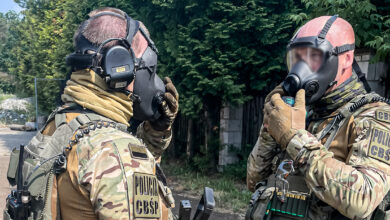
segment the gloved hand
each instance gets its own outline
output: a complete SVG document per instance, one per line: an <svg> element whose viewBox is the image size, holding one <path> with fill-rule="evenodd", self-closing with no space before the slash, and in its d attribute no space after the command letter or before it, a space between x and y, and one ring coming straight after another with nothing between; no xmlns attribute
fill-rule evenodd
<svg viewBox="0 0 390 220"><path fill-rule="evenodd" d="M286 95L284 93L283 86L282 88L283 83L282 83L280 84L273 89L266 97L265 99L265 103L269 102L271 99L271 98L273 95L278 93L279 94L282 96Z"/></svg>
<svg viewBox="0 0 390 220"><path fill-rule="evenodd" d="M170 78L165 76L164 81L163 79L166 89L166 91L164 95L164 99L162 103L162 115L155 121L150 123L155 130L161 131L165 130L170 129L173 122L177 114L179 106L179 95L177 91Z"/></svg>
<svg viewBox="0 0 390 220"><path fill-rule="evenodd" d="M290 141L299 129L305 129L305 119L306 115L305 102L305 91L302 89L296 93L294 108L285 103L281 98L280 94L276 94L272 95L271 100L265 104L264 110L265 116L265 121L267 129L269 133L282 148L284 150L287 146Z"/></svg>
<svg viewBox="0 0 390 220"><path fill-rule="evenodd" d="M274 94L280 94L282 96L284 95L284 91L282 87L283 82L277 86L267 95L265 99L265 103L266 103L270 102L271 98ZM267 131L268 123L268 118L266 114L265 113L264 111L263 118L263 124L265 129L264 130L265 132L269 132Z"/></svg>

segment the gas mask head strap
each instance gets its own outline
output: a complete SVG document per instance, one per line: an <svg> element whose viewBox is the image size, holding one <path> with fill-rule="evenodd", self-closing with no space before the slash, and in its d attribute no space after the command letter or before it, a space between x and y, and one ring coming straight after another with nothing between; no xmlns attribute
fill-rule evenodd
<svg viewBox="0 0 390 220"><path fill-rule="evenodd" d="M139 29L140 26L138 21L135 20L130 17L126 14L125 15L127 21L127 25L126 34L127 32L126 40L129 46L131 47L131 44L133 39L135 35Z"/></svg>
<svg viewBox="0 0 390 220"><path fill-rule="evenodd" d="M95 15L89 17L89 19L94 19L101 16L108 15L114 16L122 19L125 19L125 17L115 12L105 11L106 12L101 12Z"/></svg>
<svg viewBox="0 0 390 220"><path fill-rule="evenodd" d="M338 15L334 15L330 18L329 18L321 31L317 38L323 40L325 40L327 34L330 28L335 21L338 17Z"/></svg>
<svg viewBox="0 0 390 220"><path fill-rule="evenodd" d="M155 45L155 44L147 34L145 30L141 27L139 27L139 29L141 33L144 37L147 40L148 44L153 51L157 54L158 54L158 50L156 46Z"/></svg>
<svg viewBox="0 0 390 220"><path fill-rule="evenodd" d="M332 25L336 20L338 17L338 15L333 15L332 17L328 19L326 23L320 33L317 37L317 40L320 41L324 41L329 30ZM345 52L350 51L355 49L355 45L353 44L343 44L345 45L338 46L333 48L332 53L332 55L336 55L336 56Z"/></svg>

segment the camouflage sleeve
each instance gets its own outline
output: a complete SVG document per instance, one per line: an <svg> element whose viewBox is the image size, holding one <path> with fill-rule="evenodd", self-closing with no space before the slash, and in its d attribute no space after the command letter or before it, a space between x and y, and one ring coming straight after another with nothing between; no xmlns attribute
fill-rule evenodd
<svg viewBox="0 0 390 220"><path fill-rule="evenodd" d="M371 214L388 192L390 184L388 184L390 171L388 163L390 152L390 148L386 147L374 146L375 141L380 142L384 142L384 133L379 141L377 131L382 130L390 136L389 128L382 127L380 130L380 123L373 122L374 120L365 118L356 124L355 130L358 136L353 142L351 152L348 161L345 163L334 158L332 152L327 150L312 134L305 130L299 130L287 147L287 151L304 174L306 183L318 198L330 205L344 215L352 219L357 218L364 218ZM382 155L382 161L369 154L374 150L371 154ZM389 146L390 141L385 143Z"/></svg>
<svg viewBox="0 0 390 220"><path fill-rule="evenodd" d="M262 127L257 141L252 151L249 156L247 164L247 186L250 191L255 191L255 187L256 183L265 179L272 173L271 166L272 168L272 161L276 153L275 149L277 144L274 140L264 128Z"/></svg>
<svg viewBox="0 0 390 220"><path fill-rule="evenodd" d="M144 121L137 129L137 137L141 139L145 144L150 152L152 153L154 157L158 160L162 154L167 148L169 145L171 141L172 135L172 130L170 129L162 131L158 131L154 129L153 129L149 122L150 121Z"/></svg>
<svg viewBox="0 0 390 220"><path fill-rule="evenodd" d="M94 136L94 138L84 139L77 147L77 151L79 168L77 177L78 181L78 185L88 192L92 207L99 220L112 219L130 219L131 212L129 208L131 204L129 204L130 199L126 188L132 189L131 188L132 181L127 181L122 170L120 160L113 140L106 141L106 135ZM110 133L104 133L114 138L115 132Z"/></svg>

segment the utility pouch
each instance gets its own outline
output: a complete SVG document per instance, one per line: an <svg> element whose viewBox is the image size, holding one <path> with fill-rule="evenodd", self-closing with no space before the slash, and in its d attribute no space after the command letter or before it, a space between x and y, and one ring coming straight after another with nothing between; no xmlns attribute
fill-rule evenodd
<svg viewBox="0 0 390 220"><path fill-rule="evenodd" d="M246 213L245 220L261 220L265 217L268 207L269 209L268 205L270 202L274 192L274 187L261 186L261 187L256 190L252 195L249 207Z"/></svg>
<svg viewBox="0 0 390 220"><path fill-rule="evenodd" d="M275 194L269 203L267 208L266 215L265 219L306 219L310 203L310 195L306 193L297 192L293 191L286 192L286 199L283 203L278 197L283 193L276 189Z"/></svg>
<svg viewBox="0 0 390 220"><path fill-rule="evenodd" d="M10 160L7 173L7 178L10 184L10 185L15 186L16 184L16 178L18 166L19 156L19 149L15 147L12 151L10 156Z"/></svg>

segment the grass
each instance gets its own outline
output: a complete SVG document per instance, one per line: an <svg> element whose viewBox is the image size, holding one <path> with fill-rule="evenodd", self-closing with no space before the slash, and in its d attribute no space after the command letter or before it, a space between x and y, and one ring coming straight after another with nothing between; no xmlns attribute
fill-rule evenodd
<svg viewBox="0 0 390 220"><path fill-rule="evenodd" d="M229 175L225 175L220 173L204 174L193 171L188 165L164 161L162 166L167 177L177 184L181 186L183 191L189 191L198 196L202 194L205 186L213 188L216 204L216 208L232 211L236 213L245 213L251 196L251 192L247 190L244 182Z"/></svg>
<svg viewBox="0 0 390 220"><path fill-rule="evenodd" d="M14 98L16 96L12 94L0 94L0 103L5 100L10 98Z"/></svg>

